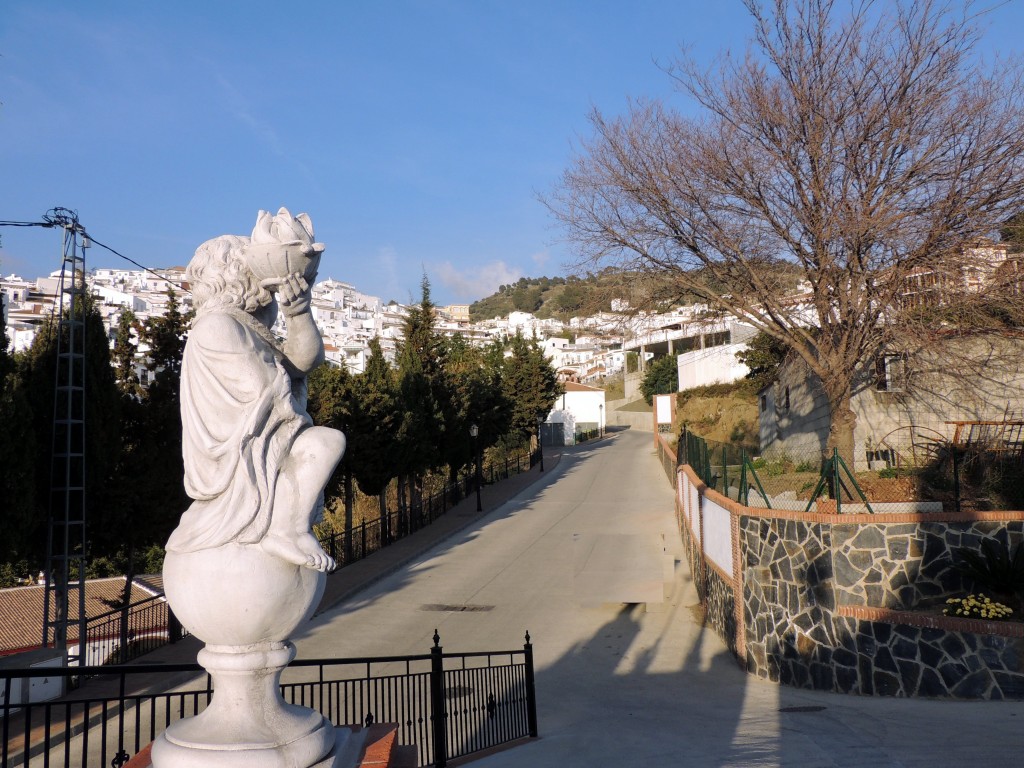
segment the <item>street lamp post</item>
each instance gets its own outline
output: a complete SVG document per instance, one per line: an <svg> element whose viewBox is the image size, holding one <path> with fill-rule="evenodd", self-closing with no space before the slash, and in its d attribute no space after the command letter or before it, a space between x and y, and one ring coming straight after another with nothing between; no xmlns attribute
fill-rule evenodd
<svg viewBox="0 0 1024 768"><path fill-rule="evenodd" d="M541 429L545 419L539 417L537 421L537 434L540 468L539 472L544 472L544 462L543 447Z"/></svg>
<svg viewBox="0 0 1024 768"><path fill-rule="evenodd" d="M469 427L470 434L473 440L473 447L475 471L476 499L478 512L482 512L481 489L482 481L480 455L478 439L479 433L479 427L474 423Z"/></svg>
<svg viewBox="0 0 1024 768"><path fill-rule="evenodd" d="M604 428L603 414L604 404L599 404L599 438L603 436L603 426Z"/></svg>

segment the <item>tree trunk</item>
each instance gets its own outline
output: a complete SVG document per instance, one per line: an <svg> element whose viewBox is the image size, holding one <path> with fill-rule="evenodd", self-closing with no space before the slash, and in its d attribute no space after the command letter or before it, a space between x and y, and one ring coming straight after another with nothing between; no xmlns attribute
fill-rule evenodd
<svg viewBox="0 0 1024 768"><path fill-rule="evenodd" d="M449 464L448 484L452 491L451 503L453 504L460 500L459 487L458 468L453 464Z"/></svg>
<svg viewBox="0 0 1024 768"><path fill-rule="evenodd" d="M410 506L410 512L417 514L417 528L422 518L423 496L423 476L419 474L413 476L413 482L411 490L412 502ZM411 519L409 530L410 534L414 530Z"/></svg>
<svg viewBox="0 0 1024 768"><path fill-rule="evenodd" d="M352 562L353 511L354 507L353 477L351 467L346 467L344 477L344 491L345 515L344 522L345 538L344 555L346 564Z"/></svg>
<svg viewBox="0 0 1024 768"><path fill-rule="evenodd" d="M829 435L826 445L830 456L835 449L851 471L855 471L855 443L854 436L857 419L856 415L850 407L850 397L848 391L830 404L831 411Z"/></svg>
<svg viewBox="0 0 1024 768"><path fill-rule="evenodd" d="M404 521L406 517L407 501L408 476L404 474L399 474L397 481L397 503L398 507L397 534L399 538L404 534L405 530Z"/></svg>
<svg viewBox="0 0 1024 768"><path fill-rule="evenodd" d="M387 498L387 488L385 487L378 496L380 520L380 538L382 547L388 545L390 538L390 523L388 511Z"/></svg>
<svg viewBox="0 0 1024 768"><path fill-rule="evenodd" d="M125 583L122 595L119 632L119 652L118 663L126 663L128 659L129 629L130 610L132 590L135 572L134 559L135 549L134 542L130 540L128 550L128 559L125 576Z"/></svg>

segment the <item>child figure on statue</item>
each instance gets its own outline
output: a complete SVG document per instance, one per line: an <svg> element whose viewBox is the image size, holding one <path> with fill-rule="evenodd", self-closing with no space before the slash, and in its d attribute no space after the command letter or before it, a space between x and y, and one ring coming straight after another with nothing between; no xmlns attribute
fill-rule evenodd
<svg viewBox="0 0 1024 768"><path fill-rule="evenodd" d="M321 491L345 451L345 436L337 430L313 425L306 411L306 375L324 360L323 343L310 311L310 289L322 246L314 243L309 216L292 217L283 207L275 217L261 211L253 237L222 236L200 245L186 272L193 293L196 316L185 347L181 380L181 406L186 490L193 501L168 541L168 551L189 552L230 543L253 544L286 561L321 571L330 571L336 566L312 534L311 527L322 509ZM288 338L282 345L271 332L279 310L285 317Z"/></svg>

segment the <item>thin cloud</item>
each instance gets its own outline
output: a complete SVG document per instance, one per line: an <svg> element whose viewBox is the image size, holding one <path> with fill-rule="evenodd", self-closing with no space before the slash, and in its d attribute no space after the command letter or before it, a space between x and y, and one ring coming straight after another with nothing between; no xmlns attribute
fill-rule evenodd
<svg viewBox="0 0 1024 768"><path fill-rule="evenodd" d="M516 282L522 275L521 271L508 265L503 261L500 260L467 268L458 267L449 261L442 262L431 270L437 277L440 283L459 299L465 301L476 300L496 292L500 285Z"/></svg>
<svg viewBox="0 0 1024 768"><path fill-rule="evenodd" d="M290 161L305 178L315 182L315 176L307 165L296 159L294 152L288 152L273 125L253 113L247 99L220 71L215 74L216 81L224 95L228 110L235 119L246 127L255 138L275 155Z"/></svg>

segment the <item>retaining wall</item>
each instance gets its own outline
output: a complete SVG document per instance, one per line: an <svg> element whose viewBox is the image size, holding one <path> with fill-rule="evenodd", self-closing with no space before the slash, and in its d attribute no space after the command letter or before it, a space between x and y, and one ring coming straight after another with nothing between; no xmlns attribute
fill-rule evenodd
<svg viewBox="0 0 1024 768"><path fill-rule="evenodd" d="M707 488L687 465L676 470L676 515L706 619L750 674L799 687L848 693L976 699L1024 699L1024 623L987 621L941 616L944 598L965 594L967 586L952 565L952 551L963 546L974 548L985 538L1013 547L1024 540L1024 512L860 514L807 513L746 507ZM675 451L659 436L661 459L668 462Z"/></svg>

